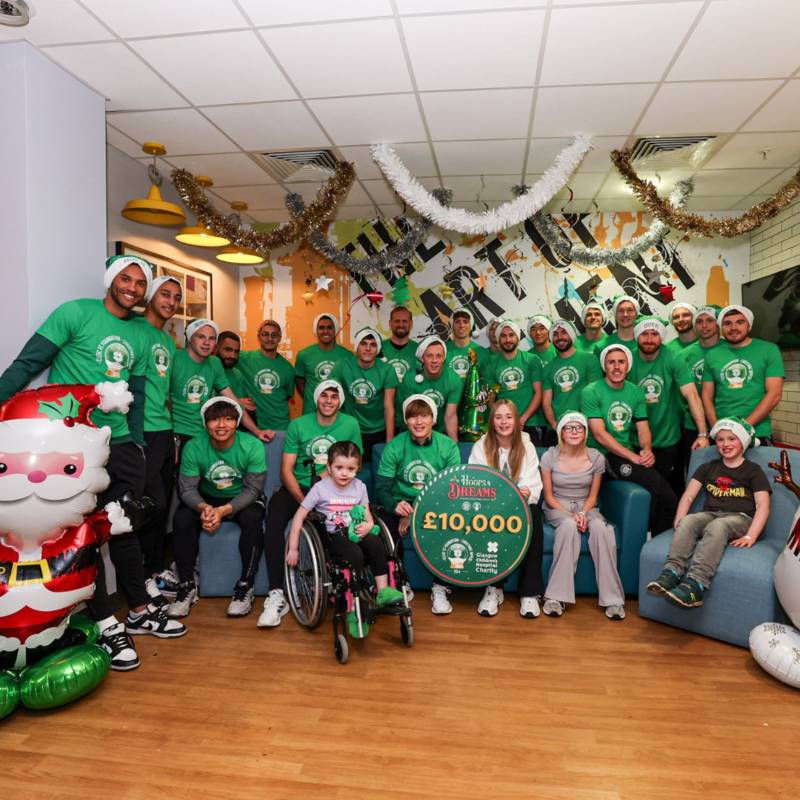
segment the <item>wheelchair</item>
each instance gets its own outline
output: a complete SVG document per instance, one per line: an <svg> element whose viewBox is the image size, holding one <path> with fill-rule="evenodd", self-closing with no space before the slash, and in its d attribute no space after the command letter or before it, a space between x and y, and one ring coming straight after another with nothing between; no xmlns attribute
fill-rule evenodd
<svg viewBox="0 0 800 800"><path fill-rule="evenodd" d="M360 629L361 623L374 624L379 615L399 617L401 639L407 647L414 644L414 632L406 585L406 577L401 561L396 554L396 544L385 523L373 512L374 520L387 553L389 584L403 591L403 604L378 608L374 599L374 584L369 566L365 566L362 574L356 574L347 562L330 556L328 552L329 534L320 515L312 513L308 515L301 529L299 544L299 558L296 566L285 565L285 587L290 608L298 623L310 631L321 625L330 606L333 613L332 621L334 653L339 663L347 663L349 656L347 614L354 610Z"/></svg>

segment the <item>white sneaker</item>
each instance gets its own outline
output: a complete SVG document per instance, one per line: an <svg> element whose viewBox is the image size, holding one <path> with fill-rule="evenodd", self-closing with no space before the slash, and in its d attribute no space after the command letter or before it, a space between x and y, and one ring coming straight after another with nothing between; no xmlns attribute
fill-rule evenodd
<svg viewBox="0 0 800 800"><path fill-rule="evenodd" d="M184 583L179 583L177 589L175 601L166 606L166 611L168 617L175 618L185 617L189 615L191 609L198 601L198 594L196 584L192 581Z"/></svg>
<svg viewBox="0 0 800 800"><path fill-rule="evenodd" d="M97 643L111 656L111 669L117 671L128 671L138 668L140 661L131 638L126 632L124 624L120 622L116 623L108 627L101 633Z"/></svg>
<svg viewBox="0 0 800 800"><path fill-rule="evenodd" d="M559 617L563 614L563 607L560 601L549 599L545 597L542 611L546 616Z"/></svg>
<svg viewBox="0 0 800 800"><path fill-rule="evenodd" d="M494 616L498 613L499 607L504 602L504 591L493 586L488 586L485 590L484 594L478 606L478 613L483 616Z"/></svg>
<svg viewBox="0 0 800 800"><path fill-rule="evenodd" d="M264 602L264 607L257 622L257 627L276 627L280 625L281 620L289 611L289 607L282 589L275 589L270 591Z"/></svg>
<svg viewBox="0 0 800 800"><path fill-rule="evenodd" d="M403 590L405 597L406 602L410 603L414 598L414 593L409 582L405 582L403 586Z"/></svg>
<svg viewBox="0 0 800 800"><path fill-rule="evenodd" d="M520 597L520 616L531 619L540 616L540 610L538 601L536 597Z"/></svg>
<svg viewBox="0 0 800 800"><path fill-rule="evenodd" d="M625 614L624 605L618 604L606 607L605 612L606 616L610 619L615 620L622 620L625 618Z"/></svg>
<svg viewBox="0 0 800 800"><path fill-rule="evenodd" d="M251 612L253 604L254 588L244 581L240 581L236 584L231 601L227 609L227 616L240 617L246 616Z"/></svg>
<svg viewBox="0 0 800 800"><path fill-rule="evenodd" d="M432 587L431 597L432 601L432 613L438 615L444 615L452 613L453 609L447 597L451 590L447 587L439 584L434 583Z"/></svg>

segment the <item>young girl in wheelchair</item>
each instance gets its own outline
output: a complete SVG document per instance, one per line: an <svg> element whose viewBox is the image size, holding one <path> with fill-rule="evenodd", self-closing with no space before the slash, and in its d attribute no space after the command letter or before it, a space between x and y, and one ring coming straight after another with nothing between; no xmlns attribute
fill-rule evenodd
<svg viewBox="0 0 800 800"><path fill-rule="evenodd" d="M313 511L322 516L329 540L328 549L330 555L347 563L358 575L367 564L372 572L377 590L376 603L379 608L403 601L403 593L388 584L387 554L381 537L371 535L374 524L369 508L369 501L365 484L356 477L361 465L361 453L357 445L350 441L340 441L329 447L327 475L313 485L293 518L286 558L288 566L296 566L299 559L299 545L301 528L309 513ZM352 526L359 542L352 541L348 536L351 526L351 512L354 506L364 507L364 521ZM358 637L358 623L351 611L348 620L351 636Z"/></svg>

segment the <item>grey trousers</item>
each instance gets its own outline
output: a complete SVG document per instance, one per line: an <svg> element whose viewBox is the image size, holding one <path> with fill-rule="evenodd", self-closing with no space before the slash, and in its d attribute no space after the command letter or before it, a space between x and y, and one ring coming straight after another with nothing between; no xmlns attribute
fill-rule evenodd
<svg viewBox="0 0 800 800"><path fill-rule="evenodd" d="M544 511L547 521L556 528L553 549L553 560L545 593L545 598L567 603L575 603L574 576L580 554L582 534L578 531L576 523L568 514L545 507ZM598 600L600 606L624 605L624 592L617 568L617 554L614 530L606 521L597 508L587 512L588 524L588 545L594 564L599 593ZM566 507L579 511L579 504L558 500Z"/></svg>
<svg viewBox="0 0 800 800"><path fill-rule="evenodd" d="M680 575L686 574L708 588L729 542L745 534L753 519L743 513L699 512L686 515L679 523L675 531L665 566Z"/></svg>

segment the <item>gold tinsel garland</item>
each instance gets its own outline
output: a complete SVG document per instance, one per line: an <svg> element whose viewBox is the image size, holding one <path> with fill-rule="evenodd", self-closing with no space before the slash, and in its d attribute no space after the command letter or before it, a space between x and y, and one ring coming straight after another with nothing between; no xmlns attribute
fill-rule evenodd
<svg viewBox="0 0 800 800"><path fill-rule="evenodd" d="M752 207L740 216L734 218L714 219L683 211L678 208L669 201L660 197L656 188L652 183L639 177L630 162L631 151L624 149L612 151L611 158L617 169L639 200L653 215L671 228L708 237L718 235L729 238L740 236L756 229L769 219L776 216L800 195L800 170L770 198Z"/></svg>
<svg viewBox="0 0 800 800"><path fill-rule="evenodd" d="M347 194L355 178L354 166L348 162L339 162L334 174L321 188L315 201L309 204L301 215L282 225L269 233L262 233L243 226L236 215L223 215L216 210L194 178L188 171L181 169L174 170L171 176L172 181L187 208L196 216L198 222L213 232L230 240L232 244L254 250L265 256L272 250L282 247L305 237L322 226L335 212L338 204Z"/></svg>

